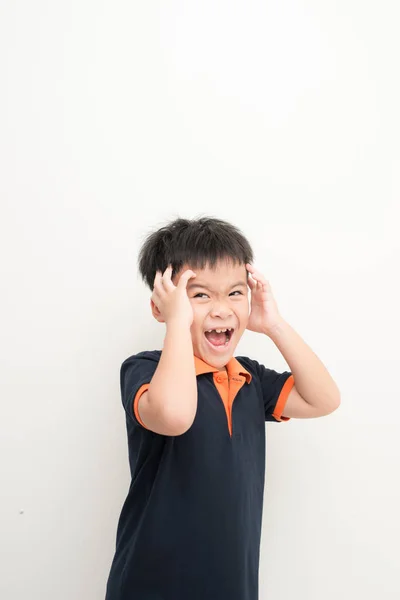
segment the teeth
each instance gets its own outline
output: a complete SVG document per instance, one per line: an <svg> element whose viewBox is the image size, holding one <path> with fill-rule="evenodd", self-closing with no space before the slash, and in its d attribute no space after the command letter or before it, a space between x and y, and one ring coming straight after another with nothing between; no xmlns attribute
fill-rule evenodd
<svg viewBox="0 0 400 600"><path fill-rule="evenodd" d="M209 332L215 331L219 333L228 331L232 331L233 328L227 328L223 329L217 329L214 330L212 329L206 331Z"/></svg>

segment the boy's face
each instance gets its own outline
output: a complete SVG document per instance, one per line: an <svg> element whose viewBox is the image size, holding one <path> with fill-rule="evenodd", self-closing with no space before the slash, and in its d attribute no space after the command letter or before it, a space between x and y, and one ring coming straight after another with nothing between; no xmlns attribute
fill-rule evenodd
<svg viewBox="0 0 400 600"><path fill-rule="evenodd" d="M191 333L194 355L212 366L222 369L229 362L242 335L247 326L249 315L249 305L247 277L247 271L245 265L239 265L223 261L219 261L214 269L207 267L203 269L191 269L196 273L196 277L189 280L187 286L187 293L193 309L194 317L191 327ZM175 286L178 282L181 274L191 266L185 265L180 272L175 275L172 280ZM216 333L215 329L232 329L231 331Z"/></svg>

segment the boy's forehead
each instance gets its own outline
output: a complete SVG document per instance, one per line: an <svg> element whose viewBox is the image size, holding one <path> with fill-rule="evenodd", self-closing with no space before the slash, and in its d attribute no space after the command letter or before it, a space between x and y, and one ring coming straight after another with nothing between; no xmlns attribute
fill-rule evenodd
<svg viewBox="0 0 400 600"><path fill-rule="evenodd" d="M207 265L203 268L194 267L189 264L184 265L177 275L179 276L188 269L191 269L196 274L196 278L191 281L198 280L204 282L208 280L212 281L217 279L219 281L224 280L229 281L235 278L235 282L241 279L245 282L247 281L248 272L244 264L232 263L233 262L220 261L213 266Z"/></svg>

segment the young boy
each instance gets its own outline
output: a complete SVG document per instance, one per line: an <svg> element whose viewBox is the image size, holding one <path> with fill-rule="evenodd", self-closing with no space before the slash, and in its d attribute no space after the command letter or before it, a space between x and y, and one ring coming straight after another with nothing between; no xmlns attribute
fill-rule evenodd
<svg viewBox="0 0 400 600"><path fill-rule="evenodd" d="M231 224L215 218L178 219L150 235L142 246L139 259L140 274L152 291L151 306L153 316L167 327L162 351L146 351L127 358L121 365L121 394L125 410L132 481L118 524L116 550L108 581L106 600L258 600L259 555L265 472L265 421L282 422L294 418L310 418L331 414L340 404L339 390L323 364L280 314L268 281L252 266L253 252L243 234ZM291 370L279 373L247 357L232 357L245 328L269 337L281 352Z"/></svg>

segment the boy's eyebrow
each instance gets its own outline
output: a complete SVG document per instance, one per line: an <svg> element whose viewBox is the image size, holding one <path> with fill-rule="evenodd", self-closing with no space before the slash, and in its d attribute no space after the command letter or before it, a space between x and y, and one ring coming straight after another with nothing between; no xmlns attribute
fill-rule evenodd
<svg viewBox="0 0 400 600"><path fill-rule="evenodd" d="M187 285L187 290L189 290L193 288L197 288L212 289L210 288L204 284L198 282L194 282ZM230 286L230 290L231 289L235 287L243 287L247 288L247 283L240 281Z"/></svg>

